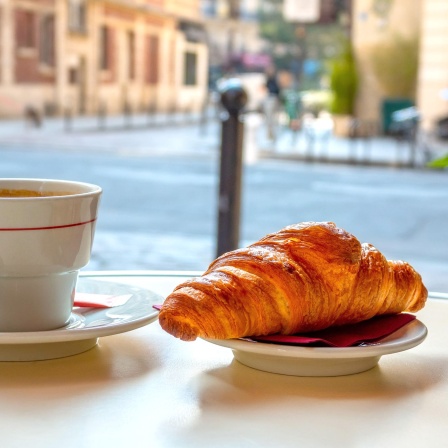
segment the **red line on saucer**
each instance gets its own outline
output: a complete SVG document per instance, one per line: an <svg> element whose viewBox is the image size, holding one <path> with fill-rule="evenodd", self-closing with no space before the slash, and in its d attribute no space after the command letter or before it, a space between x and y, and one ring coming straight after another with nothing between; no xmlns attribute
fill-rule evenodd
<svg viewBox="0 0 448 448"><path fill-rule="evenodd" d="M94 218L88 221L71 224L62 225L56 226L32 227L28 228L0 228L0 231L19 231L40 230L45 230L56 229L67 228L85 225L96 221L97 218Z"/></svg>

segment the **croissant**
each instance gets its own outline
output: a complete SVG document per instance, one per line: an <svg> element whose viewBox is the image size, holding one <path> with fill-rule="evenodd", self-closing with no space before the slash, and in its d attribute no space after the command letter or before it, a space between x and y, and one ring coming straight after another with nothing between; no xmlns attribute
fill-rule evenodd
<svg viewBox="0 0 448 448"><path fill-rule="evenodd" d="M328 327L363 321L377 315L419 311L424 305L428 294L420 276L408 263L401 261L389 261L371 244L362 244L351 234L330 222L306 222L290 226L267 236L246 248L235 250L224 254L215 260L201 277L191 279L177 286L164 302L160 310L159 321L163 329L174 336L187 341L199 338L224 339L273 334L291 334L323 329Z"/></svg>

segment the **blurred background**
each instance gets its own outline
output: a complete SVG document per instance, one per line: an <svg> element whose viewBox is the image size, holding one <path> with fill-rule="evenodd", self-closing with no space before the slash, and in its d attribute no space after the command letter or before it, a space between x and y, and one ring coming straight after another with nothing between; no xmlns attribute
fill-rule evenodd
<svg viewBox="0 0 448 448"><path fill-rule="evenodd" d="M0 0L0 176L5 177L62 177L98 183L104 187L104 197L90 269L175 269L204 270L216 255L220 171L226 115L222 100L230 79L248 97L237 118L242 124L242 158L241 212L236 231L239 245L245 245L286 225L305 220L331 220L381 249L387 257L410 261L421 272L430 289L448 291L448 255L444 225L447 221L448 111L448 2L441 0Z"/></svg>
<svg viewBox="0 0 448 448"><path fill-rule="evenodd" d="M242 78L250 94L251 106L260 107L265 90L262 75L272 68L276 69L284 103L289 94L300 92L307 112L329 111L335 115L350 115L364 121L376 122L382 131L389 131L392 111L417 104L423 118L423 125L429 127L446 115L448 58L444 56L447 7L442 0L144 0L123 1L57 0L37 1L1 0L1 54L0 117L21 117L26 109L32 109L41 116L86 114L161 111L200 111L223 77L236 75Z"/></svg>

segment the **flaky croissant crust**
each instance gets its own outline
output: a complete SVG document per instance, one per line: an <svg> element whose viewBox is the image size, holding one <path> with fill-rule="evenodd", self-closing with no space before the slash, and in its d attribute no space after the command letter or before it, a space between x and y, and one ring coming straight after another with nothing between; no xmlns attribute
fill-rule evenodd
<svg viewBox="0 0 448 448"><path fill-rule="evenodd" d="M160 325L169 333L183 340L193 340L198 337L224 339L279 333L288 334L311 331L366 320L376 315L418 311L424 306L427 296L427 291L419 274L407 263L400 261L389 261L371 244L361 244L354 236L330 222L306 222L286 227L278 232L268 235L248 247L229 252L216 259L202 276L182 283L166 298L159 315Z"/></svg>

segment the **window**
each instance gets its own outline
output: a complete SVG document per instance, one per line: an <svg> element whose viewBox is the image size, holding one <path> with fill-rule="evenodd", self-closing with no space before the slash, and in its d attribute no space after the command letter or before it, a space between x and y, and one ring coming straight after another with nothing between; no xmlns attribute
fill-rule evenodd
<svg viewBox="0 0 448 448"><path fill-rule="evenodd" d="M68 27L71 32L86 33L86 4L85 0L68 0Z"/></svg>
<svg viewBox="0 0 448 448"><path fill-rule="evenodd" d="M157 36L147 36L146 40L147 44L146 71L146 75L145 79L147 84L151 84L153 85L158 83L158 75L159 65L158 63L159 41Z"/></svg>
<svg viewBox="0 0 448 448"><path fill-rule="evenodd" d="M184 85L197 85L197 54L192 52L185 52L185 72Z"/></svg>
<svg viewBox="0 0 448 448"><path fill-rule="evenodd" d="M68 73L68 80L70 85L76 85L78 82L78 69L75 67L71 67L73 68L69 68Z"/></svg>
<svg viewBox="0 0 448 448"><path fill-rule="evenodd" d="M135 36L134 32L130 31L129 31L127 36L128 40L128 76L129 80L134 80L135 78Z"/></svg>
<svg viewBox="0 0 448 448"><path fill-rule="evenodd" d="M110 34L109 30L107 26L102 26L100 30L100 55L99 53L100 58L99 62L101 70L109 70L110 66L110 59L109 46Z"/></svg>
<svg viewBox="0 0 448 448"><path fill-rule="evenodd" d="M35 49L36 47L36 18L34 13L30 11L21 10L17 10L16 13L15 27L16 29L16 39L18 48Z"/></svg>
<svg viewBox="0 0 448 448"><path fill-rule="evenodd" d="M40 21L39 38L39 61L44 64L50 66L55 66L55 19L53 15L43 15Z"/></svg>
<svg viewBox="0 0 448 448"><path fill-rule="evenodd" d="M239 18L240 10L240 1L238 0L230 0L228 1L229 13L229 18L233 19L237 19Z"/></svg>

